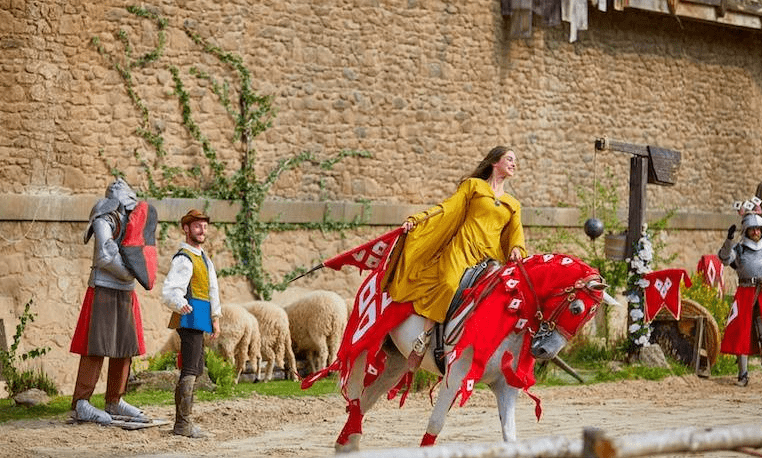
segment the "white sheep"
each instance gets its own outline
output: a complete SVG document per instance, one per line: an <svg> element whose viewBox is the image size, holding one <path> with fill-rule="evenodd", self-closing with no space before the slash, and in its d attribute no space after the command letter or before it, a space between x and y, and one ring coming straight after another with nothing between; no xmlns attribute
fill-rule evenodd
<svg viewBox="0 0 762 458"><path fill-rule="evenodd" d="M288 315L294 353L304 355L310 367L311 372L319 371L334 361L348 320L348 311L347 302L335 292L323 290L315 290L295 300L284 307Z"/></svg>
<svg viewBox="0 0 762 458"><path fill-rule="evenodd" d="M240 305L254 315L259 323L261 339L261 356L263 361L268 361L267 369L263 378L258 376L258 380L267 381L272 380L275 366L282 367L286 373L286 379L296 379L296 363L293 351L291 347L291 339L287 315L284 309L271 301L252 301L240 304Z"/></svg>
<svg viewBox="0 0 762 458"><path fill-rule="evenodd" d="M253 367L259 367L261 360L260 348L261 344L261 338L258 320L244 308L235 304L223 304L220 320L220 335L215 339L210 339L210 334L205 334L204 339L205 345L219 353L224 358L235 365L238 378L242 372L246 362L250 361ZM164 353L168 351L180 352L180 338L176 332L172 332L168 340L158 353Z"/></svg>

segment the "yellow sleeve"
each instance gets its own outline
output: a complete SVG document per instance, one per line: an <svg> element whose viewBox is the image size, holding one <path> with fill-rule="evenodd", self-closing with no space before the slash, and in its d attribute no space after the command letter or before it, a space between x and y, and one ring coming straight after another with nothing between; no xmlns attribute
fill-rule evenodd
<svg viewBox="0 0 762 458"><path fill-rule="evenodd" d="M503 229L501 236L501 243L506 260L514 247L518 247L522 253L522 257L527 257L523 227L521 219L521 210L520 203L514 198L510 196L508 206L512 213L512 216L508 223Z"/></svg>
<svg viewBox="0 0 762 458"><path fill-rule="evenodd" d="M455 234L465 218L467 203L473 190L473 183L464 182L453 195L440 204L420 213L414 215L409 218L417 222L416 227L406 234L400 256L395 265L391 267L394 271L390 281L390 291L394 300L401 300L410 283L414 282L419 270L437 256Z"/></svg>
<svg viewBox="0 0 762 458"><path fill-rule="evenodd" d="M415 245L416 257L430 258L440 251L455 234L465 218L467 204L475 186L467 180L459 186L456 192L443 202L423 212L418 213L410 217L416 224L415 228L407 234L406 245Z"/></svg>

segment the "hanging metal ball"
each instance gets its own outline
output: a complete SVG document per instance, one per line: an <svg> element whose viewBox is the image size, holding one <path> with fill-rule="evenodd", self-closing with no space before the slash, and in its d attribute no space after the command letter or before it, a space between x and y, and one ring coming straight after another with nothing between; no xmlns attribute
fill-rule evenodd
<svg viewBox="0 0 762 458"><path fill-rule="evenodd" d="M599 219L595 218L589 218L584 224L584 231L587 236L592 240L597 238L604 233L604 226L603 222Z"/></svg>

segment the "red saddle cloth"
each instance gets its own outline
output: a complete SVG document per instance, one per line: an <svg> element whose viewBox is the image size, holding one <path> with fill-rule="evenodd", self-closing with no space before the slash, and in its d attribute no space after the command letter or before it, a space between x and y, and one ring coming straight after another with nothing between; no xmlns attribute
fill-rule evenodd
<svg viewBox="0 0 762 458"><path fill-rule="evenodd" d="M481 280L478 284L464 292L465 301L479 300L454 348L445 358L449 367L470 347L474 347L471 367L457 394L461 397L460 406L464 405L472 393L476 383L482 376L487 362L505 336L511 332L523 333L522 345L517 354L507 352L503 355L501 369L510 385L523 390L536 402L536 413L538 420L541 413L540 399L527 392L534 383L534 359L529 350L531 336L525 329L535 311L522 306L525 302L525 285L516 266L501 268ZM331 365L304 378L300 387L306 389L332 372L339 371L343 395L347 397L346 389L349 375L361 354L367 351L364 373L364 387L370 386L383 370L386 356L381 347L387 334L414 312L412 303L396 303L380 288L385 269L383 265L371 273L365 280L356 296L355 305L350 316L336 359ZM390 393L390 398L400 391L407 393L412 377L405 377ZM400 403L404 404L404 393Z"/></svg>

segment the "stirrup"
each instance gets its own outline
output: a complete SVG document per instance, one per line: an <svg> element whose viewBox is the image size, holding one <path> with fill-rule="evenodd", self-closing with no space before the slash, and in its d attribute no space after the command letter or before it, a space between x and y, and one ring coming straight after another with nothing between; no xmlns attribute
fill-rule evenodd
<svg viewBox="0 0 762 458"><path fill-rule="evenodd" d="M423 331L415 340L413 345L412 352L416 353L417 355L422 357L429 345L431 336L432 328L427 331Z"/></svg>
<svg viewBox="0 0 762 458"><path fill-rule="evenodd" d="M427 331L423 331L415 340L411 351L408 357L408 368L410 372L414 372L419 368L429 344L432 330L433 328Z"/></svg>

